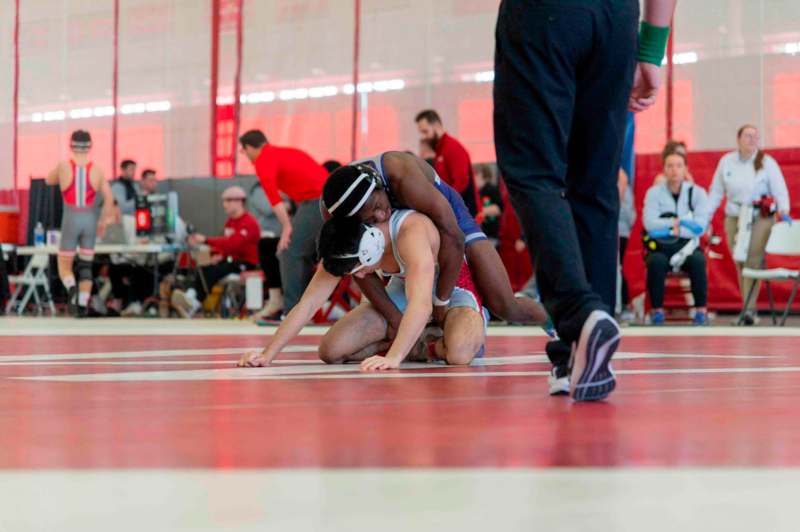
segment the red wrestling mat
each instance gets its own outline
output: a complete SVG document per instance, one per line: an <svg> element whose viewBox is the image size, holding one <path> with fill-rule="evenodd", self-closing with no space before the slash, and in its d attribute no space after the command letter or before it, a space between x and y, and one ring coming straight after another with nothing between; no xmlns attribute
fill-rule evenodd
<svg viewBox="0 0 800 532"><path fill-rule="evenodd" d="M546 396L544 337L490 336L483 365L461 368L426 365L384 374L362 374L356 366L326 366L316 361L315 346L320 337L303 337L279 358L284 362L272 368L237 369L233 363L245 348L264 345L264 336L3 337L0 361L0 469L75 469L204 468L623 466L800 466L800 426L792 421L800 412L800 358L794 337L687 337L675 336L625 337L614 366L621 381L608 404L574 404L567 398Z"/></svg>

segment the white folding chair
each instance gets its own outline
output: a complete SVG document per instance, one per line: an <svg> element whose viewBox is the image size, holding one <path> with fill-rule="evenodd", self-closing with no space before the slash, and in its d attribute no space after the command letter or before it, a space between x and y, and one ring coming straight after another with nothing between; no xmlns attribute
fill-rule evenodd
<svg viewBox="0 0 800 532"><path fill-rule="evenodd" d="M800 282L800 270L795 270L783 268L759 269L746 268L742 269L742 277L758 281L764 281L767 288L773 325L777 324L773 297L770 283L774 281L793 281L793 287L781 320L780 325L784 327ZM773 226L766 247L766 255L800 256L800 223L779 222ZM743 323L745 311L748 307L755 290L756 283L753 283L747 295L746 301L738 322Z"/></svg>
<svg viewBox="0 0 800 532"><path fill-rule="evenodd" d="M6 308L7 313L11 313L16 305L17 315L22 315L26 308L31 298L36 302L37 314L43 314L44 304L50 309L51 315L55 317L56 311L50 291L48 274L49 258L48 253L38 253L32 255L26 267L21 275L9 276L9 282L15 286L14 292ZM43 302L39 295L38 287L42 287L47 300Z"/></svg>

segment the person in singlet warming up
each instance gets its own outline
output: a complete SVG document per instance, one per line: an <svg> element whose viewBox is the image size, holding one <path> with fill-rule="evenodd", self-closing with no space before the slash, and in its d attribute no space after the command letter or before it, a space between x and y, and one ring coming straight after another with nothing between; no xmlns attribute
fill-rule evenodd
<svg viewBox="0 0 800 532"><path fill-rule="evenodd" d="M76 130L71 135L72 158L61 162L46 176L47 185L59 185L62 195L64 205L61 229L61 239L58 256L58 267L59 277L67 290L70 313L79 317L86 317L92 286L92 263L94 256L95 241L98 234L102 234L109 219L113 217L114 198L110 187L105 178L103 171L90 161L88 155L91 148L91 137L88 131ZM99 209L94 205L98 192L103 196L103 215L99 217ZM79 284L77 288L73 265L77 274Z"/></svg>

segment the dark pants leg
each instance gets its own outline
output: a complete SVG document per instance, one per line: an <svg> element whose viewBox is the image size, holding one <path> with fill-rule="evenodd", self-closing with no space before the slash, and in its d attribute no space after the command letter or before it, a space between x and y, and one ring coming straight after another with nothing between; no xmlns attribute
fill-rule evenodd
<svg viewBox="0 0 800 532"><path fill-rule="evenodd" d="M625 277L625 272L623 267L624 263L624 258L628 244L629 238L625 237L619 237L619 254L621 277L621 303L624 309L629 303L628 285Z"/></svg>
<svg viewBox="0 0 800 532"><path fill-rule="evenodd" d="M657 252L650 252L646 258L647 278L647 288L651 303L652 308L658 309L663 307L665 289L665 285L667 274L670 269L669 256L663 253Z"/></svg>
<svg viewBox="0 0 800 532"><path fill-rule="evenodd" d="M627 103L632 83L639 8L637 0L564 0L560 2L505 0L501 4L496 33L494 103L494 127L498 162L531 249L536 255L536 275L542 299L563 341L576 342L585 319L595 309L613 310L615 300L619 201L616 183L626 122Z"/></svg>
<svg viewBox="0 0 800 532"><path fill-rule="evenodd" d="M261 239L258 245L260 266L265 276L265 284L266 288L281 288L280 268L277 253L277 246L280 238L265 237Z"/></svg>
<svg viewBox="0 0 800 532"><path fill-rule="evenodd" d="M284 295L284 308L287 313L297 304L314 273L317 261L316 243L323 221L320 213L319 200L309 200L299 204L297 211L292 218L293 231L289 248L279 256L280 272Z"/></svg>
<svg viewBox="0 0 800 532"><path fill-rule="evenodd" d="M5 260L3 256L2 251L0 251L0 314L4 313L4 307L6 302L10 297L10 292L8 280L8 275Z"/></svg>
<svg viewBox="0 0 800 532"><path fill-rule="evenodd" d="M108 274L112 287L112 292L115 298L121 299L122 304L122 308L124 308L133 301L133 293L131 283L131 275L134 267L127 263L122 263L118 264L110 264Z"/></svg>
<svg viewBox="0 0 800 532"><path fill-rule="evenodd" d="M708 285L707 281L706 260L705 256L701 250L697 249L685 260L682 270L688 273L691 281L691 287L694 299L695 307L705 307L707 304L707 293Z"/></svg>

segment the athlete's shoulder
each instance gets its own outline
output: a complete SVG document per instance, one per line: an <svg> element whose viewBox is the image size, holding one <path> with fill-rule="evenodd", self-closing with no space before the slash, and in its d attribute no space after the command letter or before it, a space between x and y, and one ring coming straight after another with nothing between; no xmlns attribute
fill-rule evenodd
<svg viewBox="0 0 800 532"><path fill-rule="evenodd" d="M401 227L401 233L405 228L410 232L426 231L431 227L435 227L429 217L423 214L413 210L408 210L402 211L404 215L403 225Z"/></svg>

